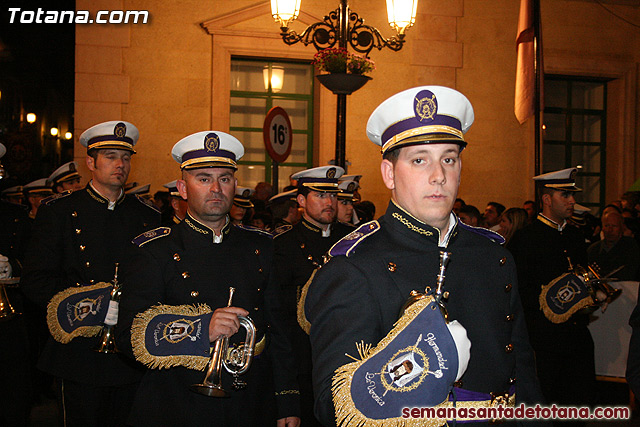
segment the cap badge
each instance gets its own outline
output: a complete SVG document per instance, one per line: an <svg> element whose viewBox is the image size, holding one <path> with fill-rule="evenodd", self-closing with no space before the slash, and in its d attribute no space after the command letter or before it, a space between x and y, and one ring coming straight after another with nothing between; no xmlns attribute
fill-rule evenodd
<svg viewBox="0 0 640 427"><path fill-rule="evenodd" d="M576 173L577 175L577 170L575 169L574 168L571 172L570 176L570 180L573 181L575 181Z"/></svg>
<svg viewBox="0 0 640 427"><path fill-rule="evenodd" d="M206 150L206 151L213 152L217 151L219 147L220 143L220 141L219 136L215 133L210 133L205 136L204 142L204 146Z"/></svg>
<svg viewBox="0 0 640 427"><path fill-rule="evenodd" d="M351 182L347 187L347 191L352 192L350 191L354 191L355 187L355 183L353 182Z"/></svg>
<svg viewBox="0 0 640 427"><path fill-rule="evenodd" d="M248 189L247 189L243 191L242 196L246 198L248 198L250 194L250 190Z"/></svg>
<svg viewBox="0 0 640 427"><path fill-rule="evenodd" d="M114 126L114 135L119 138L123 138L126 134L126 126L124 123L120 122Z"/></svg>
<svg viewBox="0 0 640 427"><path fill-rule="evenodd" d="M329 168L326 173L326 177L331 179L336 177L336 168L332 168L334 167L330 168Z"/></svg>
<svg viewBox="0 0 640 427"><path fill-rule="evenodd" d="M75 164L74 163L70 163L69 166L69 171L71 172L75 172L76 170Z"/></svg>
<svg viewBox="0 0 640 427"><path fill-rule="evenodd" d="M432 92L427 90L423 90L416 95L414 99L414 110L415 114L420 121L429 120L433 120L437 112L437 101L436 96Z"/></svg>

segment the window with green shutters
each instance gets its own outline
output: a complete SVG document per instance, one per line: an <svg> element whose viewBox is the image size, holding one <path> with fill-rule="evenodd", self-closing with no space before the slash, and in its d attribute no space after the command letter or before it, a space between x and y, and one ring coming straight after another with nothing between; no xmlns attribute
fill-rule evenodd
<svg viewBox="0 0 640 427"><path fill-rule="evenodd" d="M237 175L239 186L254 187L260 181L272 182L272 162L264 147L263 136L263 124L268 111L273 107L278 106L284 109L290 117L292 128L292 152L285 162L279 165L278 187L274 192L280 191L284 186L289 185L289 176L298 171L312 167L313 153L313 69L311 63L279 61L264 59L232 58L231 64L230 113L230 132L242 142L245 148L245 154L239 162ZM267 76L277 74L273 71L283 70L282 89L273 88Z"/></svg>

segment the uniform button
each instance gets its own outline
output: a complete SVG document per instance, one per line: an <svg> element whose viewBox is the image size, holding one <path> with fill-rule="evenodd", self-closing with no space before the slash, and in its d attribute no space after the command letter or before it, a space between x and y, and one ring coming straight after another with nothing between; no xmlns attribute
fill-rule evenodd
<svg viewBox="0 0 640 427"><path fill-rule="evenodd" d="M257 292L261 292L262 289L261 288L257 288Z"/></svg>
<svg viewBox="0 0 640 427"><path fill-rule="evenodd" d="M305 248L305 244L303 243L301 243L300 246L301 249L304 249Z"/></svg>
<svg viewBox="0 0 640 427"><path fill-rule="evenodd" d="M173 255L173 259L176 261L180 261L181 259L178 253L176 253Z"/></svg>
<svg viewBox="0 0 640 427"><path fill-rule="evenodd" d="M506 316L505 320L508 321L512 321L514 317L512 314L510 314Z"/></svg>
<svg viewBox="0 0 640 427"><path fill-rule="evenodd" d="M505 352L507 353L511 353L513 350L513 345L511 344L509 344L505 346Z"/></svg>
<svg viewBox="0 0 640 427"><path fill-rule="evenodd" d="M149 225L147 223L143 223L143 227L147 227Z"/></svg>
<svg viewBox="0 0 640 427"><path fill-rule="evenodd" d="M87 261L85 264L87 268L90 267L90 262Z"/></svg>
<svg viewBox="0 0 640 427"><path fill-rule="evenodd" d="M509 380L510 384L514 384L516 382L516 378L510 378Z"/></svg>
<svg viewBox="0 0 640 427"><path fill-rule="evenodd" d="M15 220L14 218L14 222L17 222L15 223L19 222L19 220L17 217Z"/></svg>
<svg viewBox="0 0 640 427"><path fill-rule="evenodd" d="M84 251L86 248L86 246L84 245L80 245L79 247L80 251Z"/></svg>
<svg viewBox="0 0 640 427"><path fill-rule="evenodd" d="M455 387L461 387L463 386L463 382L459 380L457 381L455 381L453 385Z"/></svg>
<svg viewBox="0 0 640 427"><path fill-rule="evenodd" d="M258 270L259 273L262 273L263 271L262 267L261 269L260 267Z"/></svg>
<svg viewBox="0 0 640 427"><path fill-rule="evenodd" d="M257 311L260 309L258 307L254 307L254 310Z"/></svg>
<svg viewBox="0 0 640 427"><path fill-rule="evenodd" d="M76 234L80 234L81 233L81 229L75 229Z"/></svg>
<svg viewBox="0 0 640 427"><path fill-rule="evenodd" d="M307 259L310 261L313 261L313 256L312 255L308 255Z"/></svg>
<svg viewBox="0 0 640 427"><path fill-rule="evenodd" d="M93 285L94 281L93 278L92 280L91 278L90 283L92 283Z"/></svg>
<svg viewBox="0 0 640 427"><path fill-rule="evenodd" d="M185 279L190 277L190 274L186 271L182 273L182 277Z"/></svg>
<svg viewBox="0 0 640 427"><path fill-rule="evenodd" d="M259 255L260 254L260 250L258 249L256 249L255 252L256 255Z"/></svg>
<svg viewBox="0 0 640 427"><path fill-rule="evenodd" d="M72 212L71 216L73 217L77 217L78 215L76 211L75 211L73 212Z"/></svg>
<svg viewBox="0 0 640 427"><path fill-rule="evenodd" d="M191 294L191 297L195 298L199 296L199 292L194 290L195 291L191 291L190 296Z"/></svg>
<svg viewBox="0 0 640 427"><path fill-rule="evenodd" d="M511 291L512 287L512 284L509 284L505 285L505 292L507 292L507 293Z"/></svg>
<svg viewBox="0 0 640 427"><path fill-rule="evenodd" d="M499 262L500 266L504 266L505 265L507 260L506 257L502 257L504 258L501 258Z"/></svg>
<svg viewBox="0 0 640 427"><path fill-rule="evenodd" d="M388 263L388 269L391 273L392 272L396 271L396 264L392 262Z"/></svg>

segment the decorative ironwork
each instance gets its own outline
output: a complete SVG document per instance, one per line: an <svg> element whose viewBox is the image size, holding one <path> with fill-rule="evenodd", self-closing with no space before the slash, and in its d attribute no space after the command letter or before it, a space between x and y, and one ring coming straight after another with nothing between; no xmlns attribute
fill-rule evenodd
<svg viewBox="0 0 640 427"><path fill-rule="evenodd" d="M379 50L386 47L394 51L399 51L405 42L403 33L386 39L375 27L364 24L364 20L356 13L351 11L346 7L346 15L342 14L342 6L326 15L321 22L317 22L309 26L300 34L281 26L281 35L286 45L292 45L301 41L305 46L312 44L318 51L336 46L346 47L346 42L357 52L368 56L373 47ZM348 20L345 30L346 37L341 38L342 27L341 23L342 17L348 15ZM340 39L344 40L343 45Z"/></svg>

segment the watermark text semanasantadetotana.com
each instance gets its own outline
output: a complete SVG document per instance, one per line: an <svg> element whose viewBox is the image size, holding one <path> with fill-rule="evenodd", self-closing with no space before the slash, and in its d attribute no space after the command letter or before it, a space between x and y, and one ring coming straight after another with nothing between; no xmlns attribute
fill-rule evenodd
<svg viewBox="0 0 640 427"><path fill-rule="evenodd" d="M515 407L506 407L502 406L470 408L464 407L442 407L438 408L428 407L406 407L402 409L402 418L408 419L413 418L436 418L452 420L497 420L501 419L508 420L512 419L519 420L533 419L578 420L602 420L629 419L631 414L629 407L596 407L592 409L588 407L560 406L555 405L545 406L540 405L530 406L522 404Z"/></svg>
<svg viewBox="0 0 640 427"><path fill-rule="evenodd" d="M36 10L26 10L16 7L7 8L10 13L9 20L10 24L18 23L25 24L39 23L50 24L127 24L131 23L136 24L140 23L147 24L149 17L149 12L146 10L100 10L96 12L94 17L88 10L67 11L45 10L39 8Z"/></svg>

